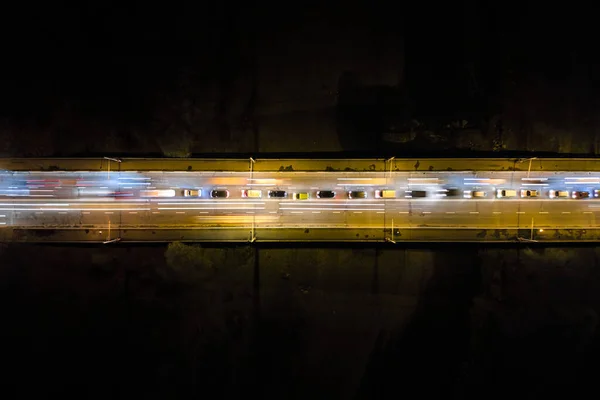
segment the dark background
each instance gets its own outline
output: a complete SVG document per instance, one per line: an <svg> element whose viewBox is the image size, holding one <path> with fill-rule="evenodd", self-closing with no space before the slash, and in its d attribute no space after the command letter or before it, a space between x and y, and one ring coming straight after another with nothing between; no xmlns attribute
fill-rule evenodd
<svg viewBox="0 0 600 400"><path fill-rule="evenodd" d="M392 151L398 157L437 151L452 154L510 151L531 151L588 155L598 153L598 80L594 10L571 3L470 1L461 3L425 2L357 5L346 2L317 6L302 3L236 4L232 2L185 4L94 2L5 5L1 14L0 109L0 152L2 156L165 155L306 152ZM3 365L2 386L25 395L89 398L124 397L171 398L260 396L264 398L397 398L403 396L481 398L572 396L592 390L597 367L598 256L596 248L540 249L471 246L397 249L355 248L184 248L195 262L181 266L166 246L100 248L10 245L0 248L0 350Z"/></svg>
<svg viewBox="0 0 600 400"><path fill-rule="evenodd" d="M390 151L399 156L426 152L511 151L593 154L597 152L598 73L593 9L573 1L565 4L538 2L424 2L392 4L378 3L275 4L259 3L160 4L95 2L43 4L20 3L4 10L2 29L3 54L0 101L4 155L50 155L146 154L176 156L204 153Z"/></svg>

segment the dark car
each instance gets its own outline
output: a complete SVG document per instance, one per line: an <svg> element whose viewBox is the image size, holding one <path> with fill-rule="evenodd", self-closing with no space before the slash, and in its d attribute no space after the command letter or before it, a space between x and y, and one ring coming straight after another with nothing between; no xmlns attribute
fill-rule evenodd
<svg viewBox="0 0 600 400"><path fill-rule="evenodd" d="M363 199L367 198L367 192L365 191L349 191L348 194L348 198L353 199Z"/></svg>
<svg viewBox="0 0 600 400"><path fill-rule="evenodd" d="M572 196L573 199L583 199L591 197L588 191L573 191Z"/></svg>
<svg viewBox="0 0 600 400"><path fill-rule="evenodd" d="M407 197L418 198L422 198L427 197L427 191L421 190L413 190L411 191L406 191L406 195Z"/></svg>
<svg viewBox="0 0 600 400"><path fill-rule="evenodd" d="M323 191L319 191L316 193L316 197L319 198L335 198L336 194L334 191L329 190L325 190Z"/></svg>
<svg viewBox="0 0 600 400"><path fill-rule="evenodd" d="M268 192L268 197L271 198L286 198L287 196L287 192L282 190L272 190Z"/></svg>
<svg viewBox="0 0 600 400"><path fill-rule="evenodd" d="M210 197L213 198L228 198L229 196L229 192L226 190L212 190L210 193Z"/></svg>
<svg viewBox="0 0 600 400"><path fill-rule="evenodd" d="M462 196L464 192L457 188L449 188L447 189L446 190L446 196L449 197L455 197Z"/></svg>

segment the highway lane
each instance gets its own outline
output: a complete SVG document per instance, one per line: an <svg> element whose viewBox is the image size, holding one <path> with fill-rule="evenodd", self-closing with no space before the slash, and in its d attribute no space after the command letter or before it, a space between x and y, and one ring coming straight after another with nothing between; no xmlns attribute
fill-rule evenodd
<svg viewBox="0 0 600 400"><path fill-rule="evenodd" d="M211 173L182 172L119 173L93 172L58 173L6 173L0 175L0 225L26 227L92 227L104 230L137 227L187 227L199 229L222 228L240 228L240 235L245 236L249 230L293 228L384 229L456 228L487 229L526 229L532 226L537 230L556 228L569 229L597 228L596 216L600 209L600 199L549 199L546 194L549 188L592 191L600 187L600 174L584 172L550 172L530 174L523 172L453 172L371 173L341 172ZM542 197L535 199L497 199L492 193L495 188L536 189L542 191ZM451 187L463 190L481 190L489 192L485 199L443 197L443 190ZM271 189L311 193L310 200L270 199L265 194ZM140 190L175 189L178 196L170 198L140 198ZM397 189L397 199L374 199L374 189ZM257 200L241 197L242 188L263 190L263 197ZM210 189L229 189L229 199L211 199L207 197ZM315 199L316 190L336 190L337 199ZM347 199L347 190L366 190L368 199ZM203 196L199 198L182 197L181 189L202 189ZM428 198L406 198L409 190L426 190ZM122 193L125 197L105 197L112 192Z"/></svg>

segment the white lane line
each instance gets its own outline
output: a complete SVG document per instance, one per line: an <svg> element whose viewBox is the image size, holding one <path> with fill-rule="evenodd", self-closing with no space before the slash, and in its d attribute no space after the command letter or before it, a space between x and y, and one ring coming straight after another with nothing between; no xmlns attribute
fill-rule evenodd
<svg viewBox="0 0 600 400"><path fill-rule="evenodd" d="M592 214L592 212L588 211L582 213L586 214Z"/></svg>
<svg viewBox="0 0 600 400"><path fill-rule="evenodd" d="M516 214L525 214L525 212L519 211L521 212L516 212Z"/></svg>
<svg viewBox="0 0 600 400"><path fill-rule="evenodd" d="M472 214L479 214L479 212L475 211L472 211L468 213Z"/></svg>
<svg viewBox="0 0 600 400"><path fill-rule="evenodd" d="M399 212L399 214L409 214L409 212Z"/></svg>
<svg viewBox="0 0 600 400"><path fill-rule="evenodd" d="M277 214L277 211L271 211L268 213L273 214Z"/></svg>
<svg viewBox="0 0 600 400"><path fill-rule="evenodd" d="M183 211L180 211L176 212L176 214L185 214L185 212Z"/></svg>
<svg viewBox="0 0 600 400"><path fill-rule="evenodd" d="M352 212L355 213L362 214L362 211L356 211Z"/></svg>
<svg viewBox="0 0 600 400"><path fill-rule="evenodd" d="M208 214L208 212L199 212L199 214Z"/></svg>
<svg viewBox="0 0 600 400"><path fill-rule="evenodd" d="M322 212L318 211L314 211L311 213L315 214L319 214Z"/></svg>
<svg viewBox="0 0 600 400"><path fill-rule="evenodd" d="M494 210L493 214L500 214L503 212L495 211Z"/></svg>
<svg viewBox="0 0 600 400"><path fill-rule="evenodd" d="M295 214L301 214L304 212L298 211L293 211L290 213Z"/></svg>
<svg viewBox="0 0 600 400"><path fill-rule="evenodd" d="M6 222L0 222L0 225L6 225Z"/></svg>
<svg viewBox="0 0 600 400"><path fill-rule="evenodd" d="M423 211L422 214L431 214L431 212Z"/></svg>
<svg viewBox="0 0 600 400"><path fill-rule="evenodd" d="M137 214L137 212L129 212L129 214Z"/></svg>
<svg viewBox="0 0 600 400"><path fill-rule="evenodd" d="M86 214L86 215L91 213L89 212L82 212L82 214Z"/></svg>
<svg viewBox="0 0 600 400"><path fill-rule="evenodd" d="M378 211L377 214L385 214L385 211Z"/></svg>
<svg viewBox="0 0 600 400"><path fill-rule="evenodd" d="M546 211L540 211L539 214L548 214L548 212Z"/></svg>
<svg viewBox="0 0 600 400"><path fill-rule="evenodd" d="M562 214L569 214L572 212L562 212Z"/></svg>
<svg viewBox="0 0 600 400"><path fill-rule="evenodd" d="M334 214L340 214L340 211L333 211Z"/></svg>
<svg viewBox="0 0 600 400"><path fill-rule="evenodd" d="M151 213L155 214L159 214L161 212L158 211L154 211Z"/></svg>
<svg viewBox="0 0 600 400"><path fill-rule="evenodd" d="M6 215L0 215L0 218L6 217Z"/></svg>
<svg viewBox="0 0 600 400"><path fill-rule="evenodd" d="M107 212L104 213L106 214L115 214L112 212L107 211Z"/></svg>
<svg viewBox="0 0 600 400"><path fill-rule="evenodd" d="M455 212L446 212L446 214L455 214Z"/></svg>

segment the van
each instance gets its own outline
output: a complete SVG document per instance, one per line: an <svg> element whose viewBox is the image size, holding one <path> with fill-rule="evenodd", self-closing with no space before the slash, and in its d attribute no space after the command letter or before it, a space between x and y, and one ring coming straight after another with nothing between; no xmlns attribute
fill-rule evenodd
<svg viewBox="0 0 600 400"><path fill-rule="evenodd" d="M377 190L375 193L375 197L378 198L396 198L396 191L394 190L390 190L386 189L384 190Z"/></svg>

